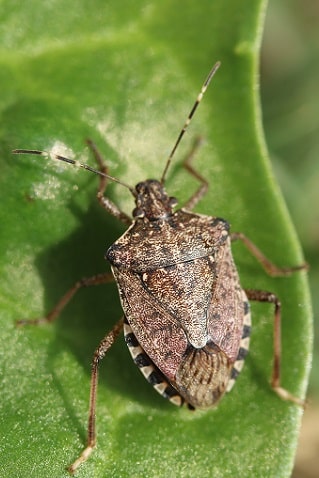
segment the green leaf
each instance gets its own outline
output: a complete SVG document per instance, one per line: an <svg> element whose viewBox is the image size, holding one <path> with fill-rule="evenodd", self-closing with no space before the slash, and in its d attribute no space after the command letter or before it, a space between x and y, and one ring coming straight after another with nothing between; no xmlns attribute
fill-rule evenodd
<svg viewBox="0 0 319 478"><path fill-rule="evenodd" d="M94 165L83 139L92 137L107 160L111 174L132 185L148 177L159 178L167 156L213 62L223 62L175 157L166 185L169 193L178 197L181 205L196 188L196 182L180 165L195 136L201 134L206 140L196 159L196 168L210 180L210 190L196 211L229 219L234 231L244 231L277 265L295 265L303 261L294 230L269 165L261 127L258 90L258 61L265 2L236 1L172 2L85 2L41 2L33 0L23 3L1 2L1 178L0 292L1 310L1 418L2 442L1 476L56 477L67 476L65 469L78 455L85 443L91 356L98 343L122 314L115 285L82 290L53 325L15 329L14 319L44 315L77 279L110 269L103 258L106 249L125 229L99 207L95 198L96 176L39 157L11 155L12 148L48 149L54 148ZM288 477L291 471L302 410L277 398L269 386L272 361L272 306L253 304L253 330L250 355L234 389L215 410L190 412L186 409L176 409L153 391L131 361L123 341L118 341L101 366L97 413L98 445L91 458L76 472L78 477L153 477L171 475L182 477ZM241 244L234 244L234 253L244 287L271 290L281 298L283 310L282 364L283 386L298 396L304 396L309 371L311 340L310 307L305 272L286 278L269 278ZM107 194L129 214L134 204L126 189L112 183Z"/></svg>

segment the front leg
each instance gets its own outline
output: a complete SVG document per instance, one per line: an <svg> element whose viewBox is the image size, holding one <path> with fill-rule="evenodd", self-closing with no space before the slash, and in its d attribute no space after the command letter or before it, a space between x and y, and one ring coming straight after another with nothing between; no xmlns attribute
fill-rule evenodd
<svg viewBox="0 0 319 478"><path fill-rule="evenodd" d="M118 206L106 196L104 196L108 180L105 176L100 176L99 188L96 195L99 202L101 206L105 209L112 215L118 219L122 222L127 225L131 225L131 218L118 208ZM98 163L100 171L105 174L108 174L108 168L103 159L101 154L94 143L94 142L89 139L85 141L93 153L97 163Z"/></svg>
<svg viewBox="0 0 319 478"><path fill-rule="evenodd" d="M198 137L194 140L192 148L187 155L183 163L183 167L189 172L191 176L195 177L200 183L200 184L195 192L188 200L183 207L186 209L191 211L202 198L206 193L208 189L208 183L206 179L199 173L194 168L191 164L196 153L200 147L202 142L202 137Z"/></svg>

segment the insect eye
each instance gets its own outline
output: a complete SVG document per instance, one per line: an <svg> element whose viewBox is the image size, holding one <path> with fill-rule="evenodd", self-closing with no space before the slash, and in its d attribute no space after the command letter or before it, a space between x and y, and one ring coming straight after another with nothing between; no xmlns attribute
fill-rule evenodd
<svg viewBox="0 0 319 478"><path fill-rule="evenodd" d="M132 214L134 218L141 218L145 216L145 212L142 208L138 207L137 207L133 210Z"/></svg>
<svg viewBox="0 0 319 478"><path fill-rule="evenodd" d="M169 200L169 205L171 208L175 207L178 203L177 199L174 197L170 197Z"/></svg>

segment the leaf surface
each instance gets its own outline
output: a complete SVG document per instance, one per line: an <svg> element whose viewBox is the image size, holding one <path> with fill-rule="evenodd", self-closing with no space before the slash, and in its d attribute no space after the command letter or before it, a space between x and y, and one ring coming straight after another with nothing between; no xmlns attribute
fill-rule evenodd
<svg viewBox="0 0 319 478"><path fill-rule="evenodd" d="M94 165L83 140L92 138L107 160L111 174L132 185L149 177L160 178L168 154L213 62L223 62L178 150L167 179L167 190L183 204L196 188L196 182L180 165L196 134L204 137L204 144L196 157L196 167L209 181L211 189L196 209L199 213L223 217L231 223L232 230L245 232L277 265L292 265L302 262L300 247L267 158L260 118L258 84L258 60L265 5L263 1L193 2L144 1L116 3L112 1L44 2L30 0L26 4L4 1L1 7L1 156L0 262L1 344L1 417L2 443L1 476L58 477L67 476L65 469L78 455L85 443L91 359L95 347L122 314L115 285L102 286L81 291L53 326L14 328L15 319L45 314L77 279L110 269L103 258L106 248L124 232L124 227L100 208L95 198L97 179L94 175L38 157L10 155L13 148L51 149ZM153 477L162 476L195 477L288 477L291 471L301 416L299 408L281 401L269 388L272 360L272 306L252 304L253 330L250 355L234 389L215 410L191 412L173 407L154 392L131 361L123 340L117 343L102 364L97 409L98 446L91 459L76 473L80 477ZM285 278L269 278L241 244L234 244L234 253L244 287L271 290L281 298L283 309L283 386L301 397L306 389L311 341L310 311L308 291L304 272ZM126 189L112 183L106 193L129 214L134 202Z"/></svg>

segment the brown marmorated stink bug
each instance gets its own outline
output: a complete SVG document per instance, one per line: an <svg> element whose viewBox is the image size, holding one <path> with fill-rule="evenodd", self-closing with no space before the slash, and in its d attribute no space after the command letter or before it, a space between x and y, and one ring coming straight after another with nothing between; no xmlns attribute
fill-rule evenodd
<svg viewBox="0 0 319 478"><path fill-rule="evenodd" d="M198 141L184 162L185 169L201 183L197 190L182 208L174 212L177 201L166 194L164 187L166 174L173 156L219 64L217 62L208 75L170 154L160 181L148 180L139 183L133 188L108 175L107 168L94 144L88 140L100 170L56 154L42 151L18 149L12 152L35 154L63 161L96 173L100 176L97 198L102 207L130 228L107 250L105 257L110 262L113 274L104 273L78 281L61 299L49 314L43 318L17 321L20 325L52 322L81 287L106 283L116 279L124 315L100 343L93 356L87 437L87 445L68 470L72 473L89 457L96 443L95 414L99 363L123 329L125 340L134 361L150 384L164 397L179 406L185 403L191 408L207 408L216 405L223 395L230 390L242 368L248 350L251 326L249 300L267 302L274 304L274 356L271 386L281 398L303 406L304 402L281 387L280 372L281 348L280 343L281 305L277 296L271 292L258 290L246 290L241 287L231 251L231 242L240 239L270 275L284 275L306 268L306 265L284 268L280 268L270 262L254 244L242 233L230 233L228 223L223 219L190 212L209 188L207 181L192 167L191 163ZM135 200L136 205L131 218L124 213L108 198L104 196L108 180L116 181L129 189Z"/></svg>

